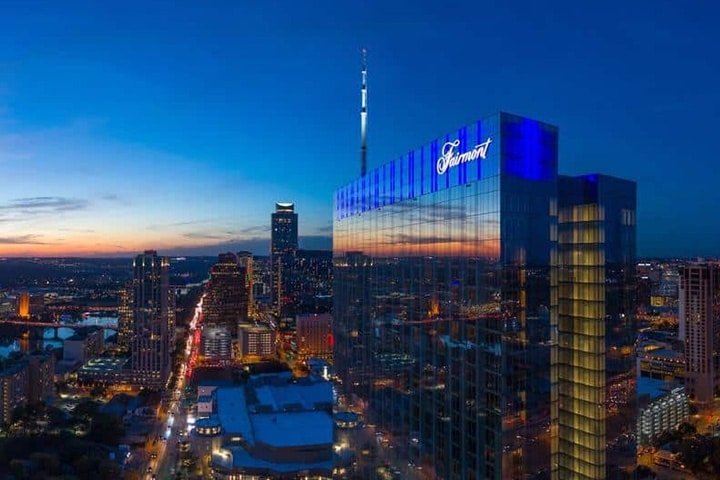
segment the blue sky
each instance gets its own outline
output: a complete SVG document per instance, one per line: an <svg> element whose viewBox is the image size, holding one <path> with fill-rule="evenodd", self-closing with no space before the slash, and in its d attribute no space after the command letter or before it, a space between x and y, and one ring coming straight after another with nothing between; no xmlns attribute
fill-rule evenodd
<svg viewBox="0 0 720 480"><path fill-rule="evenodd" d="M330 247L332 191L354 179L359 173L359 120L360 48L369 49L369 168L375 167L464 124L502 110L542 120L560 127L560 171L565 174L600 172L638 181L638 254L720 256L720 223L715 219L720 196L716 140L720 116L719 6L710 1L688 2L653 0L630 2L510 1L236 1L192 2L5 1L0 8L0 162L4 180L0 195L0 255L116 255L154 248L163 253L215 253L240 247L267 254L270 218L276 201L294 201L300 220L301 248Z"/></svg>

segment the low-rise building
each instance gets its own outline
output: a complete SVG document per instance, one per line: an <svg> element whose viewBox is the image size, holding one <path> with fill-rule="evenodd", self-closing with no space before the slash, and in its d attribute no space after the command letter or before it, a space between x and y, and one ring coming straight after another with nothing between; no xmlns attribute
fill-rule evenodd
<svg viewBox="0 0 720 480"><path fill-rule="evenodd" d="M663 432L673 429L689 418L689 398L683 386L673 386L662 381L645 378L639 378L638 385L639 407L637 425L637 443L639 447L650 446L652 439Z"/></svg>
<svg viewBox="0 0 720 480"><path fill-rule="evenodd" d="M275 357L276 351L275 333L270 327L262 325L258 325L240 324L238 334L238 340L241 357L255 356L256 357Z"/></svg>
<svg viewBox="0 0 720 480"><path fill-rule="evenodd" d="M246 385L229 388L219 388L214 392L216 409L208 421L213 423L195 431L196 435L215 435L211 464L215 477L220 480L247 478L294 479L300 476L317 479L332 479L334 456L333 450L334 428L332 413L332 388L328 382L318 377L295 378L289 371L284 373L251 376Z"/></svg>

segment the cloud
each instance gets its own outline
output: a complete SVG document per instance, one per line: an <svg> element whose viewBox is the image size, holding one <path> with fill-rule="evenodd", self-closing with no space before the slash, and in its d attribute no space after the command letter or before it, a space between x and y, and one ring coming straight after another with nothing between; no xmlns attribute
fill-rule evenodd
<svg viewBox="0 0 720 480"><path fill-rule="evenodd" d="M7 204L0 204L0 210L9 211L18 211L27 214L68 211L72 211L84 209L88 206L87 200L67 197L57 197L44 196L40 197L29 197L10 200Z"/></svg>
<svg viewBox="0 0 720 480"><path fill-rule="evenodd" d="M27 235L23 235L8 237L0 237L0 245L18 245L27 244L40 245L44 245L47 243L36 239L37 237L36 235L28 234Z"/></svg>
<svg viewBox="0 0 720 480"><path fill-rule="evenodd" d="M271 227L268 225L261 225L259 226L253 226L247 227L240 229L239 233L242 235L256 234L260 234L269 232Z"/></svg>
<svg viewBox="0 0 720 480"><path fill-rule="evenodd" d="M191 239L197 239L218 240L224 240L228 238L225 235L219 234L200 232L187 232L183 234L183 237Z"/></svg>

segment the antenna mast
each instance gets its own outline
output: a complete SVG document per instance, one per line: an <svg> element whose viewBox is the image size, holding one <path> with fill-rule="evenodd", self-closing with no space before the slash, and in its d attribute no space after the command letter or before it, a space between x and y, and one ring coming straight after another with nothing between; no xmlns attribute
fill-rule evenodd
<svg viewBox="0 0 720 480"><path fill-rule="evenodd" d="M367 162L367 49L362 47L362 68L361 73L362 77L361 92L361 110L360 114L361 126L361 177L366 176Z"/></svg>

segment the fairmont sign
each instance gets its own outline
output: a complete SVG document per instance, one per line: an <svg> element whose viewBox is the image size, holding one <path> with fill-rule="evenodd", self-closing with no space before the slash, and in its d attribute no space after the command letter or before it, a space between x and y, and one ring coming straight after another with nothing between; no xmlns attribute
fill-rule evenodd
<svg viewBox="0 0 720 480"><path fill-rule="evenodd" d="M436 165L437 173L440 175L444 174L449 168L454 167L460 164L480 159L485 159L490 143L492 143L492 138L488 137L485 141L473 147L473 149L463 153L458 153L456 149L459 147L460 143L459 139L444 144L442 150L442 156L437 161Z"/></svg>

